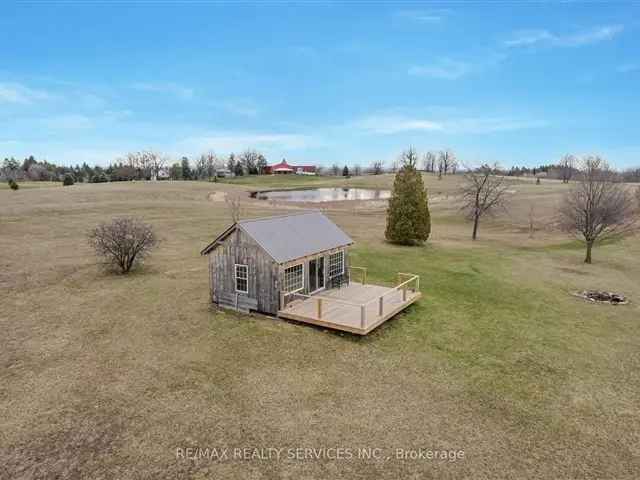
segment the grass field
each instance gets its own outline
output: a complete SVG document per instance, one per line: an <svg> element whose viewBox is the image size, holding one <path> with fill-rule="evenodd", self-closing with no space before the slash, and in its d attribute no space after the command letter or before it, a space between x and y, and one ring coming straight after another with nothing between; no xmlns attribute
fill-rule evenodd
<svg viewBox="0 0 640 480"><path fill-rule="evenodd" d="M433 236L424 247L397 247L383 242L384 210L378 205L329 204L322 209L356 241L350 263L368 267L371 282L390 282L397 271L419 273L423 300L364 338L260 316L242 316L209 308L207 264L198 251L230 222L221 194L246 189L344 184L381 188L391 186L392 176L350 178L239 179L223 183L179 182L93 184L0 191L0 450L1 478L469 478L589 478L634 479L640 476L640 243L637 236L595 248L593 266L584 266L582 246L551 229L554 208L566 186L556 182L514 182L509 211L481 224L479 241L470 242L471 227L456 212L454 195L459 179L426 178L431 198ZM101 269L84 239L88 228L115 215L138 215L154 225L163 243L143 268L127 276L112 275ZM219 460L176 458L176 448L381 447L383 459L317 459ZM632 299L630 305L614 307L583 302L569 293L588 288L620 291ZM396 448L464 450L464 458L456 461L396 459ZM246 217L282 213L292 206L247 199ZM540 229L531 240L526 227L531 203Z"/></svg>

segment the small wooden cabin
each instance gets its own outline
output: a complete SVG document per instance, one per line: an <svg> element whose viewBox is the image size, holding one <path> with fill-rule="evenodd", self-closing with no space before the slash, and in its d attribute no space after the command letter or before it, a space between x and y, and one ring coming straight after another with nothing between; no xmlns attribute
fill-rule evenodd
<svg viewBox="0 0 640 480"><path fill-rule="evenodd" d="M200 253L209 257L210 290L212 301L220 306L243 311L255 311L276 315L282 307L281 294L299 293L309 295L349 283L348 252L347 247L353 244L352 239L320 211L238 221L225 230Z"/></svg>

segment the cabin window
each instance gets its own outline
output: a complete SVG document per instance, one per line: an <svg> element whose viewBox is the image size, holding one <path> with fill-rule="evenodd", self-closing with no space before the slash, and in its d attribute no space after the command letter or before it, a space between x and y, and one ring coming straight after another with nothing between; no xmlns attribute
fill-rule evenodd
<svg viewBox="0 0 640 480"><path fill-rule="evenodd" d="M283 289L285 293L290 293L298 291L303 289L304 285L303 264L299 264L285 269L284 276Z"/></svg>
<svg viewBox="0 0 640 480"><path fill-rule="evenodd" d="M235 267L235 272L236 292L243 293L248 293L248 265L236 264Z"/></svg>
<svg viewBox="0 0 640 480"><path fill-rule="evenodd" d="M340 251L335 253L329 256L329 277L332 278L336 276L344 274L344 251Z"/></svg>

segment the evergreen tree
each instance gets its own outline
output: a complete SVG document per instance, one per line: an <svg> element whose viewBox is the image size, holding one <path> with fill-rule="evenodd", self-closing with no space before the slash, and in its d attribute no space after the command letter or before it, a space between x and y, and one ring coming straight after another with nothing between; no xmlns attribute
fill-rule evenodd
<svg viewBox="0 0 640 480"><path fill-rule="evenodd" d="M175 162L170 168L169 171L169 175L172 180L181 180L182 178L182 169L180 163Z"/></svg>
<svg viewBox="0 0 640 480"><path fill-rule="evenodd" d="M235 156L232 152L229 156L227 163L227 169L231 172L235 172L236 164Z"/></svg>
<svg viewBox="0 0 640 480"><path fill-rule="evenodd" d="M185 180L191 180L192 176L192 172L190 167L188 158L186 157L182 157L181 162L181 167L182 179Z"/></svg>
<svg viewBox="0 0 640 480"><path fill-rule="evenodd" d="M345 177L349 177L350 175L349 171L348 166L345 165L343 169L342 175Z"/></svg>
<svg viewBox="0 0 640 480"><path fill-rule="evenodd" d="M387 224L385 234L387 240L394 243L410 245L427 241L431 231L430 213L428 206L428 200L422 177L416 169L415 165L411 163L406 163L395 176L392 194L387 211Z"/></svg>

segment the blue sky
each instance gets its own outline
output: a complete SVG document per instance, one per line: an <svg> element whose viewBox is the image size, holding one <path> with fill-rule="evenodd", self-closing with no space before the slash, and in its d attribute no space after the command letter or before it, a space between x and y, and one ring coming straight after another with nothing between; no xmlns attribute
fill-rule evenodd
<svg viewBox="0 0 640 480"><path fill-rule="evenodd" d="M72 2L19 4L0 4L0 157L33 155L63 164L87 162L106 164L130 150L151 149L174 156L194 156L211 149L220 155L249 148L260 149L272 163L284 157L295 163L368 165L373 159L391 160L410 144L421 150L451 148L465 164L499 161L503 166L551 163L567 152L604 154L616 167L640 165L640 3L432 3L388 3L232 4L102 3L87 5Z"/></svg>

